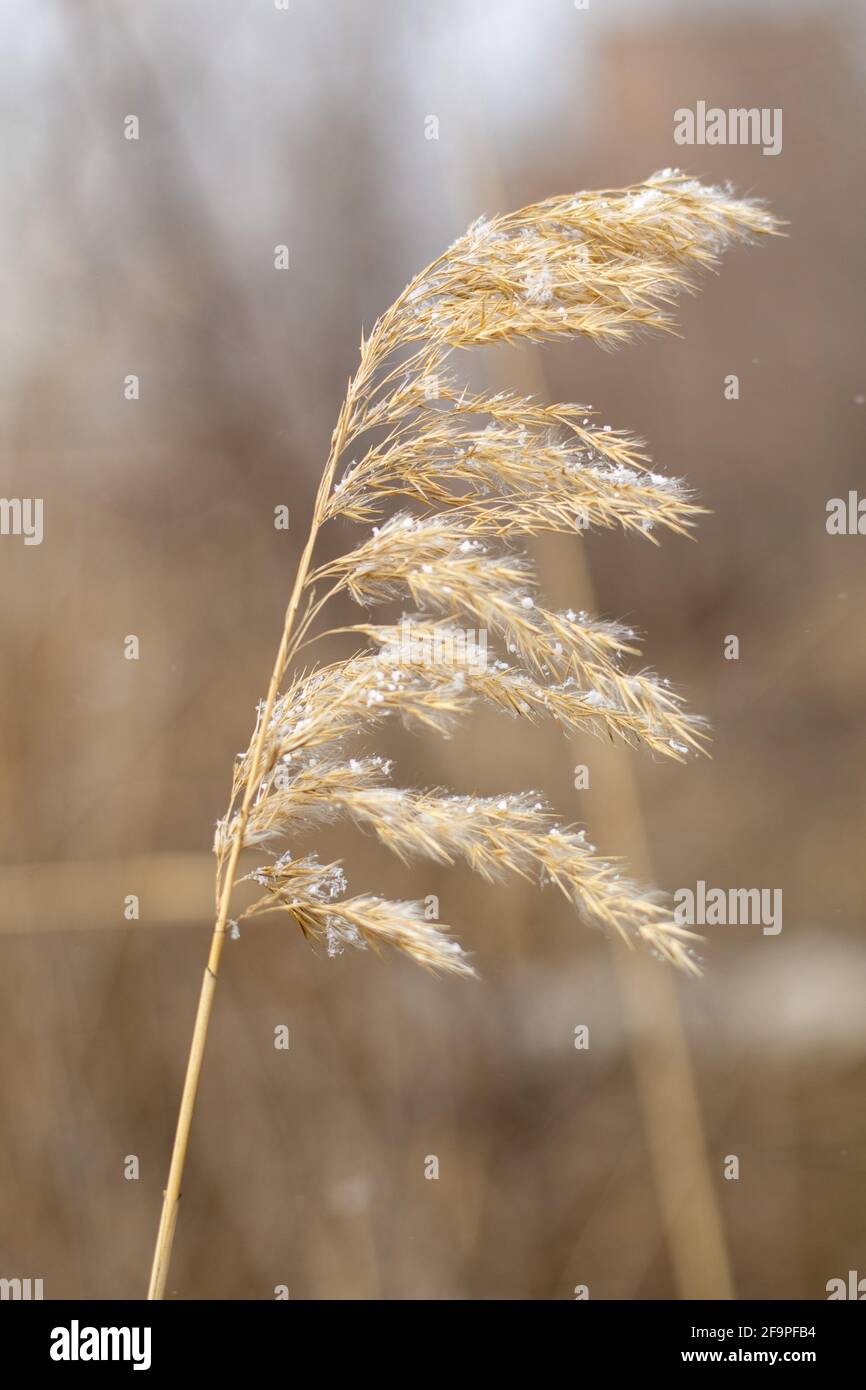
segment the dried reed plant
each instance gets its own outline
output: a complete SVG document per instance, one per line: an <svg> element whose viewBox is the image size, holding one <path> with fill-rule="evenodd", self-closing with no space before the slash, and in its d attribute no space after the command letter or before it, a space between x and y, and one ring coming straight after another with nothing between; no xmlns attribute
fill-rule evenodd
<svg viewBox="0 0 866 1390"><path fill-rule="evenodd" d="M490 881L509 871L559 888L586 920L695 973L694 934L676 925L659 895L633 883L617 864L599 857L583 831L558 823L536 792L484 797L394 787L382 757L361 754L356 742L391 715L442 734L478 700L532 721L549 715L567 731L588 728L679 760L703 746L705 723L683 709L681 697L649 670L629 672L623 660L638 653L633 630L575 611L553 612L540 602L528 558L506 545L513 536L601 527L686 533L700 510L681 480L652 471L640 439L597 423L585 405L545 405L519 395L475 393L460 384L449 363L454 349L581 336L609 349L648 329L671 329L667 305L730 244L777 232L780 224L757 203L667 169L628 189L555 197L508 215L478 221L408 285L360 344L360 361L339 413L288 607L274 667L248 750L236 760L229 809L216 829L216 920L199 1003L151 1276L149 1298L164 1294L194 1102L223 944L236 925L229 912L242 849L263 848L269 863L246 876L263 890L238 919L278 909L332 955L346 947L392 947L431 969L470 975L473 968L447 926L426 919L423 903L347 895L342 866L281 848L318 822L345 818L371 831L404 861L422 855L447 865L461 858ZM359 624L326 632L354 633L364 646L345 659L289 678L289 668L328 602L341 592L362 606L399 598L413 606L399 625ZM378 524L345 556L313 568L313 552L321 526L337 519ZM486 634L500 642L502 655L488 658Z"/></svg>

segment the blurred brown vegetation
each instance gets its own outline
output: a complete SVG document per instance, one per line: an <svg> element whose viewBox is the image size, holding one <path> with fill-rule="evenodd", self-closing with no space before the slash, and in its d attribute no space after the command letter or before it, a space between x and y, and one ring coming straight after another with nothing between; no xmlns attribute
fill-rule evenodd
<svg viewBox="0 0 866 1390"><path fill-rule="evenodd" d="M647 632L646 655L714 724L713 758L683 768L481 715L447 743L390 732L377 745L397 758L401 781L487 791L537 786L660 884L782 887L785 929L775 938L745 926L712 930L704 982L676 984L704 1126L707 1182L722 1220L734 1291L741 1297L822 1297L827 1278L866 1268L864 1069L864 569L861 537L827 537L825 502L860 486L864 421L863 21L855 5L598 5L583 13L564 3L293 1L288 15L255 4L90 2L68 7L9 6L3 20L0 414L4 495L45 498L44 544L0 539L4 716L0 736L0 1105L0 1275L43 1277L47 1297L142 1296L211 918L211 834L268 673L309 504L360 334L413 274L476 216L564 190L629 183L667 164L762 195L791 225L787 242L735 254L681 309L682 334L605 355L585 346L485 355L472 372L598 407L606 421L644 434L661 469L688 477L710 509L695 544L604 535L536 544L549 594L565 605L593 587L598 608ZM194 1129L169 1292L184 1297L269 1298L283 1282L297 1298L568 1298L581 1282L597 1297L670 1297L697 1292L673 1257L672 1222L692 1223L690 1185L673 1214L663 1172L677 1170L680 1134L657 1107L677 1103L666 1019L629 1009L615 950L577 924L565 902L518 884L496 889L433 865L404 870L358 834L328 831L317 844L345 856L353 888L436 896L481 969L480 985L431 980L400 961L318 957L280 923L253 926L227 949ZM784 108L784 151L674 145L673 111L696 103ZM644 1058L660 1081L649 1134ZM572 768L590 765L591 791L574 791ZM124 922L123 898L140 894L141 920ZM722 1180L725 1155L740 1155L741 1180ZM273 270L275 244L291 247L290 272ZM740 635L741 660L722 660L726 634ZM126 1154L140 1155L141 1181L123 1180ZM140 636L141 661L122 659L126 634ZM288 535L272 526L277 503L292 509ZM126 374L140 375L141 400L123 400ZM726 374L740 375L740 400L723 400ZM278 1023L292 1030L288 1054L271 1044ZM140 116L140 141L122 138L127 113ZM590 1026L590 1050L574 1051L574 1027ZM440 1181L423 1179L427 1154L440 1157ZM439 115L440 140L424 140L427 114Z"/></svg>

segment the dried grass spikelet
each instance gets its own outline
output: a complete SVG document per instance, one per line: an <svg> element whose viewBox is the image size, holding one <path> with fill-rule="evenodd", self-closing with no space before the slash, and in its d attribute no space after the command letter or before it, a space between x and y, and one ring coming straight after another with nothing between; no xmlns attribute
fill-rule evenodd
<svg viewBox="0 0 866 1390"><path fill-rule="evenodd" d="M530 561L507 543L518 535L614 526L648 535L661 528L685 534L700 511L682 481L653 472L639 439L597 425L584 405L545 406L511 393L474 393L461 386L449 364L450 352L499 340L550 340L579 334L609 348L645 329L670 328L666 306L689 285L692 269L713 266L725 246L779 230L760 204L666 171L629 190L560 197L475 225L408 286L368 335L338 423L313 526L338 518L378 524L348 554L303 574L307 608L280 662L279 681L327 600L341 590L362 606L399 598L413 606L400 625L357 624L367 650L299 678L260 710L257 735L237 765L231 808L216 833L220 893L231 848L293 840L318 819L344 817L370 829L404 860L423 855L443 863L461 858L490 879L508 870L558 885L587 919L694 971L689 934L676 927L658 897L635 886L588 846L584 835L556 823L536 794L487 798L426 793L387 786L385 764L355 755L359 741L389 715L443 733L478 700L530 721L549 715L567 731L589 728L680 760L703 745L704 721L683 711L681 697L649 671L627 672L622 661L638 652L632 630L573 612L552 613L539 602ZM446 930L419 919L417 905L397 904L385 922L381 900L339 898L335 868L283 855L251 876L267 890L243 916L279 908L330 948L388 942L441 970L467 972L471 967ZM502 654L480 662L466 657L466 624L499 642Z"/></svg>
<svg viewBox="0 0 866 1390"><path fill-rule="evenodd" d="M654 472L639 439L599 425L583 405L545 405L513 393L477 393L461 384L449 363L454 350L500 341L546 341L579 335L609 349L645 330L671 328L668 306L728 245L779 232L779 223L757 203L668 170L624 190L561 196L474 225L410 283L361 341L360 361L339 413L270 682L249 748L236 762L229 811L216 827L217 916L197 1020L151 1281L151 1297L162 1297L195 1089L240 855L245 846L263 847L271 859L249 877L264 890L242 917L278 909L334 954L345 946L391 946L432 969L470 975L472 966L446 926L424 920L423 904L347 895L342 868L283 848L321 820L346 819L372 832L402 859L463 860L490 881L510 872L558 887L587 921L693 972L692 934L675 925L664 902L599 856L583 832L558 823L536 792L477 797L391 786L387 762L363 752L363 739L395 714L409 724L445 734L478 700L530 721L549 715L567 731L587 728L680 760L700 748L706 731L664 680L624 666L638 651L633 630L580 613L550 611L539 598L530 561L511 542L521 535L614 526L643 534L688 532L700 510L681 481ZM399 626L365 621L347 629L366 645L345 659L289 678L293 658L313 637L320 613L337 592L365 607L394 598L412 606ZM335 519L376 525L348 554L315 568L312 555L320 527ZM466 640L466 623L499 646L491 654Z"/></svg>

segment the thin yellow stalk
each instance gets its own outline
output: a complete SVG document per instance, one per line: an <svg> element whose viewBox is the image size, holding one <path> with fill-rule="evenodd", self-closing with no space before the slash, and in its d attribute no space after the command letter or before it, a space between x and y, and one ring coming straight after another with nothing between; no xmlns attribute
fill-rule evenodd
<svg viewBox="0 0 866 1390"><path fill-rule="evenodd" d="M350 388L333 437L327 465L318 489L310 531L300 561L284 620L283 630L253 748L251 764L224 874L218 909L200 994L182 1094L149 1283L148 1300L163 1299L169 1270L189 1137L226 930L235 876L259 769L273 707L286 666L290 638L301 597L305 587L315 544L337 463L344 446L356 379Z"/></svg>

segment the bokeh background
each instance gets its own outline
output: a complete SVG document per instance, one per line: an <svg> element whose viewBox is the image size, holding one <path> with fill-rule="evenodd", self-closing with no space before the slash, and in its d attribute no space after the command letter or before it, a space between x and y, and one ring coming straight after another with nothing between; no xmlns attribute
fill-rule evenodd
<svg viewBox="0 0 866 1390"><path fill-rule="evenodd" d="M426 865L405 871L355 831L323 834L317 847L345 855L353 889L437 897L480 968L481 983L437 981L398 960L316 955L281 921L256 924L227 946L192 1139L168 1294L185 1298L343 1298L573 1298L751 1297L824 1298L827 1279L866 1269L864 830L865 539L826 535L826 501L861 486L864 426L864 13L857 3L631 3L615 0L315 0L200 0L7 2L0 13L0 436L3 495L44 497L44 544L0 538L3 719L0 725L0 1276L43 1278L46 1297L140 1298L145 1287L212 912L211 834L268 675L309 507L360 335L414 273L475 218L566 190L627 184L669 164L762 195L790 225L789 240L734 253L681 309L682 333L605 355L587 344L484 354L471 367L487 381L595 405L604 420L645 435L660 469L688 476L709 508L696 543L599 535L531 545L552 598L627 619L646 632L645 654L714 724L713 758L684 767L480 714L449 742L388 732L377 746L395 756L401 781L489 791L535 786L658 885L782 888L785 926L775 938L748 926L710 929L703 982L684 982L587 932L561 898ZM710 105L783 108L783 149L675 146L673 111L703 99ZM573 789L575 764L590 765L591 789ZM727 634L740 636L740 661L722 659ZM277 504L291 507L290 531L273 529ZM740 400L723 399L726 374L740 376ZM140 920L123 919L126 895L140 895ZM273 269L278 243L290 246L291 270ZM127 374L140 376L140 401L123 399ZM291 1028L290 1051L274 1051L277 1024ZM140 661L123 659L126 635L140 637ZM126 115L139 116L140 140L123 139ZM724 1180L726 1155L739 1156L740 1180ZM574 1050L576 1025L589 1025L590 1049ZM140 1180L124 1179L126 1156L140 1158Z"/></svg>

